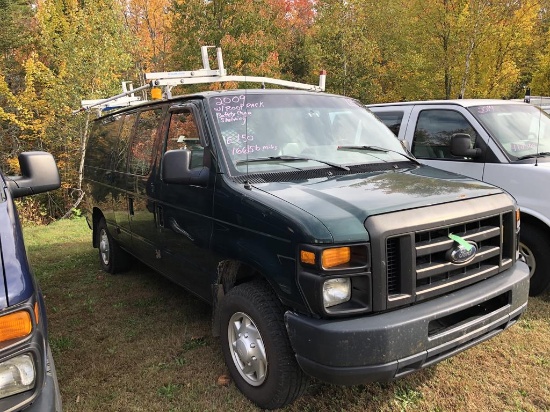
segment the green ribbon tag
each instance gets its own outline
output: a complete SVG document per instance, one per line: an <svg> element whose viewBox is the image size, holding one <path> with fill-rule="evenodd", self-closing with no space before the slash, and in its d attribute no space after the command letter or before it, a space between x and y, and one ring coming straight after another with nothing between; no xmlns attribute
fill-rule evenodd
<svg viewBox="0 0 550 412"><path fill-rule="evenodd" d="M459 236L451 233L448 236L450 239L456 242L460 245L464 247L469 251L473 248L473 246L465 240Z"/></svg>

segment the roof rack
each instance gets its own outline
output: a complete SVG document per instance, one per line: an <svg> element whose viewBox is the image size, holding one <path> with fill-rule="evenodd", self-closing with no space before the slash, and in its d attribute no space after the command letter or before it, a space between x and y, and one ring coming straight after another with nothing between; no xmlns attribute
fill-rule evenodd
<svg viewBox="0 0 550 412"><path fill-rule="evenodd" d="M152 88L164 87L164 91L161 96L166 99L172 97L171 92L172 87L182 85L224 82L237 82L260 83L264 89L266 83L290 88L321 92L325 90L326 74L325 70L320 72L319 85L308 84L265 77L251 76L237 76L227 75L227 71L224 67L221 48L216 47L217 69L211 69L209 62L208 49L215 46L201 46L201 53L203 68L198 70L190 71L157 72L145 74L145 79L150 82L138 88L133 89L130 82L122 82L123 93L105 99L93 100L83 100L81 103L81 108L73 112L76 113L94 108L100 111L135 104L142 102L141 98L133 95L135 92Z"/></svg>
<svg viewBox="0 0 550 412"><path fill-rule="evenodd" d="M122 93L105 99L86 100L82 100L80 109L73 111L73 114L94 108L100 111L105 110L110 110L140 103L142 100L139 96L135 96L134 93L148 88L151 86L147 85L134 89L133 90L132 82L128 81L122 81Z"/></svg>

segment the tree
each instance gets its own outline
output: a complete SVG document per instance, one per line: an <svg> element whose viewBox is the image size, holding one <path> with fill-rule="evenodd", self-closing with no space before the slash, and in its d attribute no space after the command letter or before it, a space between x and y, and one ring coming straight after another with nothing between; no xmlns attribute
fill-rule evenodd
<svg viewBox="0 0 550 412"><path fill-rule="evenodd" d="M315 26L311 32L310 41L315 50L315 66L327 69L327 87L329 91L348 95L365 100L371 100L377 88L377 81L379 77L379 65L380 51L376 43L368 35L367 26L369 8L360 1L326 0L317 4L317 15Z"/></svg>
<svg viewBox="0 0 550 412"><path fill-rule="evenodd" d="M137 75L140 79L140 83L144 85L145 81L143 74L147 71L166 71L169 57L171 50L171 33L170 29L172 17L170 10L171 0L119 0L125 19L125 24L133 39L131 50L128 51L133 55Z"/></svg>
<svg viewBox="0 0 550 412"><path fill-rule="evenodd" d="M550 4L550 0L541 0L534 29L533 42L533 47L526 53L521 86L530 86L532 92L536 95L550 95Z"/></svg>
<svg viewBox="0 0 550 412"><path fill-rule="evenodd" d="M290 73L284 74L280 56L287 55L290 45L291 34L288 29L290 20L285 2L273 0L237 1L214 0L207 3L201 0L179 0L174 3L173 8L174 16L172 28L173 48L171 67L176 70L187 70L201 67L199 47L205 45L222 47L227 70L232 74L292 77ZM286 59L287 67L291 67L290 60Z"/></svg>
<svg viewBox="0 0 550 412"><path fill-rule="evenodd" d="M508 98L517 94L521 87L521 75L522 65L533 45L533 31L539 7L538 1L533 0L502 2L492 2L484 0L486 12L484 27L480 37L479 46L474 53L474 57L476 68L474 73L472 73L470 93L471 97L485 97Z"/></svg>
<svg viewBox="0 0 550 412"><path fill-rule="evenodd" d="M38 20L41 33L40 54L55 77L55 81L50 90L49 104L56 110L57 121L48 131L57 144L53 149L61 171L64 186L70 191L78 194L79 200L82 195L81 188L82 172L90 118L90 113L80 116L72 116L73 110L79 107L81 99L100 98L119 93L121 81L131 79L132 73L132 58L130 54L131 38L121 18L123 13L117 0L45 0L38 8Z"/></svg>

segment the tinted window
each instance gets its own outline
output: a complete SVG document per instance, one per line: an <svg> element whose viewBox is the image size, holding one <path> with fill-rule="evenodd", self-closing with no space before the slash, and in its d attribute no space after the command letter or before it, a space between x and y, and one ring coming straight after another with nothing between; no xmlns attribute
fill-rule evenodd
<svg viewBox="0 0 550 412"><path fill-rule="evenodd" d="M153 148L161 121L163 108L157 108L155 109L142 111L139 115L135 135L132 141L131 148L131 154L129 162L129 173L145 176L149 174L151 170Z"/></svg>
<svg viewBox="0 0 550 412"><path fill-rule="evenodd" d="M398 136L404 113L403 111L393 111L391 112L375 112L375 115L397 136Z"/></svg>
<svg viewBox="0 0 550 412"><path fill-rule="evenodd" d="M475 143L477 138L477 134L474 129L461 113L451 110L430 109L421 111L419 115L414 135L412 147L412 153L419 158L456 158L450 154L450 143L452 135L458 133L465 133L469 135L472 142L472 147L475 147Z"/></svg>
<svg viewBox="0 0 550 412"><path fill-rule="evenodd" d="M127 160L129 143L131 134L134 128L137 115L137 113L129 113L124 115L123 122L120 134L120 137L116 145L116 149L113 161L113 169L117 171L124 172L126 171Z"/></svg>
<svg viewBox="0 0 550 412"><path fill-rule="evenodd" d="M90 134L89 140L87 145L88 149L86 153L86 164L93 167L105 169L110 169L113 155L113 148L116 147L119 134L123 121L123 116L117 115L100 119L93 123L92 130Z"/></svg>

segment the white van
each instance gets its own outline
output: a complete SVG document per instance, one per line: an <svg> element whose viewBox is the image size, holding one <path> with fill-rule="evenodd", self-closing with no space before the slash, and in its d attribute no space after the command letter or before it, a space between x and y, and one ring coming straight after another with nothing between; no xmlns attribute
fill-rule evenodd
<svg viewBox="0 0 550 412"><path fill-rule="evenodd" d="M520 205L522 226L520 244L521 253L530 267L531 277L530 295L541 294L550 284L550 115L531 104L501 100L473 99L459 100L421 101L366 105L401 139L408 143L413 154L425 164L471 177L498 186L512 194Z"/></svg>

